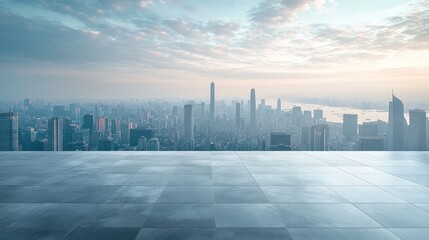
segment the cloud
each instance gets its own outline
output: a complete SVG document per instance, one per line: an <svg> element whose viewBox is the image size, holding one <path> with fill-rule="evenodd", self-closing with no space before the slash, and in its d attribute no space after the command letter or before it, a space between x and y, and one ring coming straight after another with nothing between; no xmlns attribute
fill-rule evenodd
<svg viewBox="0 0 429 240"><path fill-rule="evenodd" d="M41 68L46 67L48 63L82 69L93 69L109 71L113 73L135 73L132 79L138 79L135 75L141 74L145 76L144 81L149 81L147 77L173 79L184 81L180 78L199 79L207 79L215 77L241 81L246 77L263 80L296 79L303 79L323 74L356 69L372 71L376 68L389 67L386 62L429 50L429 1L418 1L400 14L392 16L377 24L352 25L348 24L308 24L292 20L300 13L309 9L321 11L333 1L309 0L264 0L247 14L250 22L232 21L228 19L195 19L190 15L166 17L156 9L166 3L158 1L145 1L143 6L141 1L57 1L35 0L18 3L37 7L56 14L56 19L30 16L6 7L0 8L0 65L16 63L23 67L33 64ZM74 27L69 24L70 18L83 22L82 27ZM426 63L416 58L414 67L422 66Z"/></svg>
<svg viewBox="0 0 429 240"><path fill-rule="evenodd" d="M326 4L335 2L330 0L263 0L258 6L250 11L250 18L252 22L256 24L271 25L275 25L280 24L291 21L295 18L298 13L309 9L313 7L320 9L324 8Z"/></svg>

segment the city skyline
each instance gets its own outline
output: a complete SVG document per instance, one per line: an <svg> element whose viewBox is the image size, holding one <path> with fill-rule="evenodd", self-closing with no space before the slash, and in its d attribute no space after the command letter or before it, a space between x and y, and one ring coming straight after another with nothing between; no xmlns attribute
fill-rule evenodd
<svg viewBox="0 0 429 240"><path fill-rule="evenodd" d="M208 110L205 102L189 101L182 103L152 101L144 104L138 103L69 103L68 106L39 102L32 103L29 98L9 106L9 112L1 113L0 130L0 150L7 151L27 150L40 151L203 151L343 151L428 151L429 119L425 110L419 109L409 109L408 122L405 114L404 103L392 92L387 121L379 119L366 119L360 122L358 114L353 114L344 109L341 123L331 122L324 114L324 109L307 110L298 105L286 110L282 109L282 98L277 98L275 106L268 103L265 98L256 102L257 91L252 87L247 101L235 100L228 103L224 101L216 102L215 82L211 82L208 90L210 97Z"/></svg>
<svg viewBox="0 0 429 240"><path fill-rule="evenodd" d="M224 90L218 93L218 99L237 97L248 98L248 88L257 88L259 95L267 99L328 98L335 98L345 101L360 99L371 101L384 101L390 97L387 89L395 89L408 103L429 102L427 91L429 67L427 62L429 46L427 42L429 18L429 0L379 0L366 4L356 0L349 1L331 0L217 1L213 3L197 1L92 1L6 1L0 3L0 32L3 36L0 40L0 67L2 82L0 93L2 101L27 98L36 99L114 99L187 98L191 86L194 98L204 98L207 84L213 81Z"/></svg>

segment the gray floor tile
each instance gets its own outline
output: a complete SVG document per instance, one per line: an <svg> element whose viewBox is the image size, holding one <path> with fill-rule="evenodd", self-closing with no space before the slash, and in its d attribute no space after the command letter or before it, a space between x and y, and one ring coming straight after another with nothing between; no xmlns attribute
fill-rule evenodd
<svg viewBox="0 0 429 240"><path fill-rule="evenodd" d="M356 206L360 208L363 211L385 227L393 228L410 227L429 227L429 213L417 207L410 204L357 204Z"/></svg>
<svg viewBox="0 0 429 240"><path fill-rule="evenodd" d="M242 186L257 185L253 178L250 174L213 174L213 185L220 186L231 186L229 185Z"/></svg>
<svg viewBox="0 0 429 240"><path fill-rule="evenodd" d="M377 185L403 185L407 186L418 185L415 183L407 180L390 174L355 174L355 175L364 180L372 184Z"/></svg>
<svg viewBox="0 0 429 240"><path fill-rule="evenodd" d="M427 240L429 235L429 228L390 228L389 230L396 234L398 236L403 240Z"/></svg>
<svg viewBox="0 0 429 240"><path fill-rule="evenodd" d="M39 204L19 203L0 203L0 227L6 227L10 225L19 219L23 218L28 214L35 211L35 209L36 209L43 206L43 204Z"/></svg>
<svg viewBox="0 0 429 240"><path fill-rule="evenodd" d="M402 199L403 199L408 202L419 203L429 203L429 189L428 187L420 186L381 186L383 189Z"/></svg>
<svg viewBox="0 0 429 240"><path fill-rule="evenodd" d="M266 197L259 187L260 186L213 186L214 192L215 202L218 203L269 203Z"/></svg>
<svg viewBox="0 0 429 240"><path fill-rule="evenodd" d="M278 204L277 207L279 213L282 217L286 227L298 228L303 227L381 227L381 225L376 222L357 208L350 204Z"/></svg>
<svg viewBox="0 0 429 240"><path fill-rule="evenodd" d="M215 204L216 227L285 227L276 209L273 205L269 204Z"/></svg>
<svg viewBox="0 0 429 240"><path fill-rule="evenodd" d="M192 185L197 186L199 185L204 186L204 185L211 186L213 183L212 177L211 173L206 175L173 175L168 183L168 185L179 186L188 186Z"/></svg>
<svg viewBox="0 0 429 240"><path fill-rule="evenodd" d="M342 197L348 201L354 203L405 203L405 201L397 197L378 187L374 186L330 186L330 188Z"/></svg>
<svg viewBox="0 0 429 240"><path fill-rule="evenodd" d="M135 174L130 177L130 179L125 182L124 185L133 185L152 186L163 186L167 185L168 181L169 181L170 177L169 175L153 174Z"/></svg>
<svg viewBox="0 0 429 240"><path fill-rule="evenodd" d="M288 228L289 233L291 234L294 240L362 240L366 239L375 240L401 240L397 236L388 230L383 228Z"/></svg>
<svg viewBox="0 0 429 240"><path fill-rule="evenodd" d="M165 187L163 186L122 186L114 192L109 198L106 202L127 203L156 203L158 200Z"/></svg>
<svg viewBox="0 0 429 240"><path fill-rule="evenodd" d="M181 228L204 227L215 227L214 214L214 209L213 204L157 204L152 210L149 216L146 220L144 227L147 228Z"/></svg>
<svg viewBox="0 0 429 240"><path fill-rule="evenodd" d="M200 240L204 239L211 240L216 240L216 233L215 228L142 228L135 240L149 240L147 239L156 240L164 240L168 239L175 240Z"/></svg>
<svg viewBox="0 0 429 240"><path fill-rule="evenodd" d="M25 215L19 218L10 225L10 227L29 227L52 228L67 228L79 226L85 226L92 221L95 216L95 210L96 204L66 204L62 203L58 204L48 203L50 204L42 204L38 207L31 210Z"/></svg>
<svg viewBox="0 0 429 240"><path fill-rule="evenodd" d="M345 203L346 201L337 194L327 187L323 186L261 186L261 188L267 197L270 202L277 203Z"/></svg>
<svg viewBox="0 0 429 240"><path fill-rule="evenodd" d="M230 239L239 240L292 240L292 238L289 234L286 228L217 228L217 240L228 240Z"/></svg>
<svg viewBox="0 0 429 240"><path fill-rule="evenodd" d="M166 186L159 199L159 203L213 203L214 201L213 190L211 186Z"/></svg>
<svg viewBox="0 0 429 240"><path fill-rule="evenodd" d="M32 239L43 240L50 240L63 239L74 229L70 228L6 228L4 229L0 229L0 239L15 240L25 239L28 240Z"/></svg>
<svg viewBox="0 0 429 240"><path fill-rule="evenodd" d="M115 240L119 239L124 240L134 240L136 237L140 229L138 228L75 228L64 240L79 240L92 239Z"/></svg>
<svg viewBox="0 0 429 240"><path fill-rule="evenodd" d="M115 204L111 203L104 204L100 204L94 207L95 214L93 220L89 221L86 225L92 227L142 227L146 219L153 208L153 204L127 203L119 203Z"/></svg>

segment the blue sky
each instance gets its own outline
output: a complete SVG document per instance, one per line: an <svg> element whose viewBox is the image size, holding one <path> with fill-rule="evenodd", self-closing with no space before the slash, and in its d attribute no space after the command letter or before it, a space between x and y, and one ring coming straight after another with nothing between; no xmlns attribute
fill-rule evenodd
<svg viewBox="0 0 429 240"><path fill-rule="evenodd" d="M370 1L348 0L226 0L212 1L190 0L110 0L102 1L56 0L0 0L0 79L5 87L0 89L1 98L10 99L27 97L40 98L206 98L208 85L212 80L217 83L219 96L227 98L247 98L250 88L257 88L259 96L268 98L331 97L348 99L381 100L386 99L392 89L410 101L428 101L429 51L429 0L377 0Z"/></svg>

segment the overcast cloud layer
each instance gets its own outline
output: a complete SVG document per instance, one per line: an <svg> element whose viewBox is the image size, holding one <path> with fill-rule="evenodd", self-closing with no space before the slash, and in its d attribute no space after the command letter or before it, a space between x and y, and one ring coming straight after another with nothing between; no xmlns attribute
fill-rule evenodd
<svg viewBox="0 0 429 240"><path fill-rule="evenodd" d="M0 93L2 99L33 98L174 98L207 98L208 83L216 80L219 96L231 98L247 98L249 89L255 86L259 97L274 98L327 97L382 100L389 96L391 89L407 100L429 102L429 0L405 1L374 0L374 9L361 7L363 1L325 0L264 0L260 1L226 0L211 4L207 1L163 0L123 1L33 0L9 1L0 2L0 79L2 86Z"/></svg>

